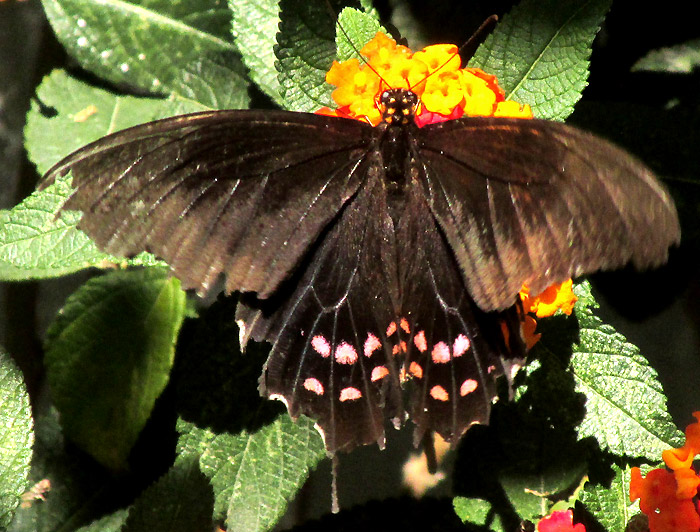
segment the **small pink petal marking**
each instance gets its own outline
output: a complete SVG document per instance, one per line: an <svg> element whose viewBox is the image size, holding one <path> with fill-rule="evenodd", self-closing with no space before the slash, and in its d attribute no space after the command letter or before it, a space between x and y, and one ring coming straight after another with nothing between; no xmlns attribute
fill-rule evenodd
<svg viewBox="0 0 700 532"><path fill-rule="evenodd" d="M449 400L449 395L447 391L440 385L436 385L431 388L430 393L431 397L436 400L440 401L445 402Z"/></svg>
<svg viewBox="0 0 700 532"><path fill-rule="evenodd" d="M414 336L414 343L419 351L422 353L426 351L427 351L427 342L425 336L425 331L421 330L418 334Z"/></svg>
<svg viewBox="0 0 700 532"><path fill-rule="evenodd" d="M358 360L358 355L354 347L346 342L342 342L336 349L335 354L335 358L338 363L343 364L353 364Z"/></svg>
<svg viewBox="0 0 700 532"><path fill-rule="evenodd" d="M348 401L356 400L362 397L362 393L356 388L352 387L348 387L341 390L339 399L341 402Z"/></svg>
<svg viewBox="0 0 700 532"><path fill-rule="evenodd" d="M364 344L364 355L369 358L373 353L375 351L381 347L381 342L376 336L369 332L367 338Z"/></svg>
<svg viewBox="0 0 700 532"><path fill-rule="evenodd" d="M401 318L400 323L400 327L405 333L409 334L410 332L410 327L408 322L405 318Z"/></svg>
<svg viewBox="0 0 700 532"><path fill-rule="evenodd" d="M431 355L433 362L438 364L441 363L448 363L450 360L450 352L449 348L446 343L441 341L436 344L433 348Z"/></svg>
<svg viewBox="0 0 700 532"><path fill-rule="evenodd" d="M305 389L314 393L319 396L324 394L324 388L320 381L314 378L308 378L304 381L303 385Z"/></svg>
<svg viewBox="0 0 700 532"><path fill-rule="evenodd" d="M330 354L330 345L326 339L322 335L318 335L313 337L311 344L315 351L319 353L322 357L327 358Z"/></svg>
<svg viewBox="0 0 700 532"><path fill-rule="evenodd" d="M460 388L460 395L464 397L468 394L476 390L478 386L478 382L473 379L466 379L462 384Z"/></svg>
<svg viewBox="0 0 700 532"><path fill-rule="evenodd" d="M414 361L410 363L409 368L409 373L416 378L421 379L423 376L423 371L422 367L416 362Z"/></svg>
<svg viewBox="0 0 700 532"><path fill-rule="evenodd" d="M389 374L389 373L388 369L384 366L377 366L372 370L371 377L371 382L375 382L383 378L387 375Z"/></svg>
<svg viewBox="0 0 700 532"><path fill-rule="evenodd" d="M388 337L394 334L396 331L397 330L396 323L392 321L387 328L386 333L387 337Z"/></svg>
<svg viewBox="0 0 700 532"><path fill-rule="evenodd" d="M454 340L453 351L453 356L458 357L462 356L470 347L471 343L468 337L462 334L461 334Z"/></svg>

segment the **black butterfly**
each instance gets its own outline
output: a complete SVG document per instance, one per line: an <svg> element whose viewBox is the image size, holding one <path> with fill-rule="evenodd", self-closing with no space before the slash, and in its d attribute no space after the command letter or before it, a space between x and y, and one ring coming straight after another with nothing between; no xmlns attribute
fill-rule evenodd
<svg viewBox="0 0 700 532"><path fill-rule="evenodd" d="M676 211L668 194L642 162L600 138L556 122L502 118L464 118L418 128L413 121L416 94L405 90L388 90L381 96L385 120L376 128L360 121L295 112L238 110L197 113L148 123L107 136L73 153L48 171L42 187L71 170L75 191L62 208L84 211L80 226L104 251L129 257L147 249L166 260L185 286L204 294L223 273L227 290L244 292L237 314L243 347L250 338L273 344L261 378L261 392L284 401L293 417L303 413L317 420L330 453L373 442L383 445L385 415L399 425L406 417L401 388L406 381L413 389L407 410L416 426L416 442L430 430L455 443L471 424L487 422L498 376L510 378L525 357L515 296L526 281L534 294L553 283L596 270L619 267L630 261L640 268L663 264L670 245L679 241L680 231Z"/></svg>

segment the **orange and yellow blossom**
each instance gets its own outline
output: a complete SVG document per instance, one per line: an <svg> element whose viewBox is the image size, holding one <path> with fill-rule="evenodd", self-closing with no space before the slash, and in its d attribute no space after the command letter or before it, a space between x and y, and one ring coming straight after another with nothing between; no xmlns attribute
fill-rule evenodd
<svg viewBox="0 0 700 532"><path fill-rule="evenodd" d="M630 496L631 501L639 500L641 511L648 516L650 532L698 532L700 528L700 519L696 499L700 478L692 466L695 456L700 453L700 411L692 413L697 421L686 428L686 443L681 448L664 451L662 457L668 469L653 469L643 478L639 468L635 467L631 469Z"/></svg>

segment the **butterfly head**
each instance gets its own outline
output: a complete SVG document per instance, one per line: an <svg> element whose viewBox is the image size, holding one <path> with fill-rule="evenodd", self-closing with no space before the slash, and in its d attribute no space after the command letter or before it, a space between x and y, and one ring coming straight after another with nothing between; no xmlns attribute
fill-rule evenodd
<svg viewBox="0 0 700 532"><path fill-rule="evenodd" d="M414 122L417 107L419 102L419 97L413 91L406 89L388 89L381 93L379 102L382 110L382 122L392 125L400 126Z"/></svg>

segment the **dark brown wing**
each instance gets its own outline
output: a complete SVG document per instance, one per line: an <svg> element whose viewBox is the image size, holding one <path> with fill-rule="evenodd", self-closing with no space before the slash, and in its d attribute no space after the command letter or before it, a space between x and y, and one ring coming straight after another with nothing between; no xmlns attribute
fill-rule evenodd
<svg viewBox="0 0 700 532"><path fill-rule="evenodd" d="M629 262L640 268L660 265L666 260L669 246L679 242L680 231L676 210L667 192L646 166L623 150L596 136L557 122L501 118L468 118L424 127L416 133L416 158L431 209L443 229L463 271L468 288L478 305L485 310L502 309L512 305L513 297L525 281L536 294L553 283L598 270L620 267Z"/></svg>
<svg viewBox="0 0 700 532"><path fill-rule="evenodd" d="M357 190L366 174L363 161L375 129L361 122L301 113L239 110L196 113L148 123L109 135L73 153L50 170L41 186L49 185L57 175L72 171L74 192L63 208L81 210L84 214L79 226L105 251L122 256L132 256L147 249L167 261L185 288L194 288L204 294L221 273L226 273L226 291L253 291L267 298L289 274L318 234Z"/></svg>

